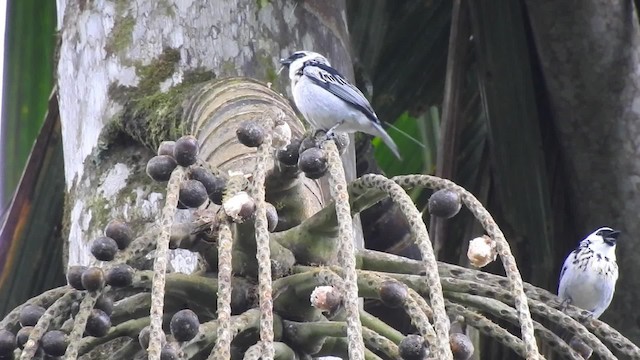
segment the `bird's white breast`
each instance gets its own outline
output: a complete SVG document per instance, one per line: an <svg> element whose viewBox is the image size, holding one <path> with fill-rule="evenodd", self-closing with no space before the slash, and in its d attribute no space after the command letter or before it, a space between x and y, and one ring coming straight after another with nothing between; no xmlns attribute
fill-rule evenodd
<svg viewBox="0 0 640 360"><path fill-rule="evenodd" d="M592 312L596 318L600 316L610 303L615 288L615 284L618 277L618 269L615 261L593 252L589 250L584 249L580 254L572 253L567 259L564 265L567 269L564 273L559 285L559 295L563 300L571 299L571 304L578 307Z"/></svg>

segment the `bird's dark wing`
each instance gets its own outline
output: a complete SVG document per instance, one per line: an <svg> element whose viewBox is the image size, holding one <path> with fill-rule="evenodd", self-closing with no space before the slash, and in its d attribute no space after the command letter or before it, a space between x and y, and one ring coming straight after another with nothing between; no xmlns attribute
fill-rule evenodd
<svg viewBox="0 0 640 360"><path fill-rule="evenodd" d="M359 110L372 121L376 123L380 123L370 103L358 88L351 84L336 70L328 65L312 61L308 61L302 69L303 74L315 83Z"/></svg>

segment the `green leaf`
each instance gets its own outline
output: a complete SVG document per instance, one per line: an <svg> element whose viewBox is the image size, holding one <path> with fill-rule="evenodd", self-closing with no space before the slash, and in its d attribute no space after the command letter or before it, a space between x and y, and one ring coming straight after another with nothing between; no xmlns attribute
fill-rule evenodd
<svg viewBox="0 0 640 360"><path fill-rule="evenodd" d="M34 141L39 131L47 109L48 99L53 87L53 75L55 39L56 7L55 1L24 0L14 0L8 2L5 53L3 115L4 127L2 135L4 147L0 151L3 176L5 180L4 188L0 190L4 196L0 198L8 199L15 188Z"/></svg>
<svg viewBox="0 0 640 360"><path fill-rule="evenodd" d="M435 167L437 143L439 123L439 113L436 107L432 107L430 111L417 118L412 116L406 111L394 122L393 127L387 128L387 131L397 144L403 160L398 160L380 138L373 139L373 143L375 147L375 155L378 163L388 177L402 174L419 173L431 173ZM409 138L410 135L413 139Z"/></svg>

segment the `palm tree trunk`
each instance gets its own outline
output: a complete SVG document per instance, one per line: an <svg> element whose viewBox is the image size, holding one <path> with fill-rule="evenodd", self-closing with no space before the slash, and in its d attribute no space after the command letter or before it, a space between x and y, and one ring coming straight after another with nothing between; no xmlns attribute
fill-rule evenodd
<svg viewBox="0 0 640 360"><path fill-rule="evenodd" d="M278 92L286 94L287 76L278 74L278 59L297 49L311 49L326 54L333 64L347 75L352 76L344 2L304 1L259 1L251 0L227 1L167 1L137 0L128 2L58 2L61 16L61 44L57 69L59 96L64 142L64 156L67 191L66 224L69 264L88 264L91 260L87 243L102 234L105 225L113 218L125 218L139 233L156 220L164 202L161 188L149 185L144 171L146 162L160 141L173 140L189 132L180 110L196 86L205 81L233 76L247 76L269 84ZM193 269L194 263L187 257L180 261L174 259L174 264ZM351 174L356 173L351 151ZM240 154L226 154L232 157Z"/></svg>

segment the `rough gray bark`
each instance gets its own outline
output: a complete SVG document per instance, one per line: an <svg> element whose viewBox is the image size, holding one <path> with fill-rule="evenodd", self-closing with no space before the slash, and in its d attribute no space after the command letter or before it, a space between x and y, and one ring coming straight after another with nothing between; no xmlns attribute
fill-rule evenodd
<svg viewBox="0 0 640 360"><path fill-rule="evenodd" d="M617 249L620 276L612 305L602 318L635 342L640 341L639 317L636 310L637 301L640 297L640 280L637 276L637 261L640 251L635 245L640 228L638 220L640 197L638 190L640 167L637 140L640 136L640 73L639 69L640 49L640 31L631 1L596 0L580 1L527 1L532 27L541 61L557 130L566 161L566 174L570 187L576 223L575 238L569 241L577 244L581 237L600 226L606 225L623 230L623 235Z"/></svg>
<svg viewBox="0 0 640 360"><path fill-rule="evenodd" d="M278 75L278 59L299 48L325 53L334 65L352 77L344 1L258 1L252 0L228 1L171 1L137 0L133 1L58 1L62 39L57 72L64 141L65 169L68 193L66 225L69 236L69 264L85 264L91 261L88 251L88 242L100 235L107 222L113 217L123 217L139 230L156 219L163 202L162 189L149 186L144 174L144 164L151 155L150 150L135 142L113 143L110 127L128 100L121 90L163 94L181 84L197 79L241 75L272 83L276 90L284 93L288 82L286 75Z"/></svg>

